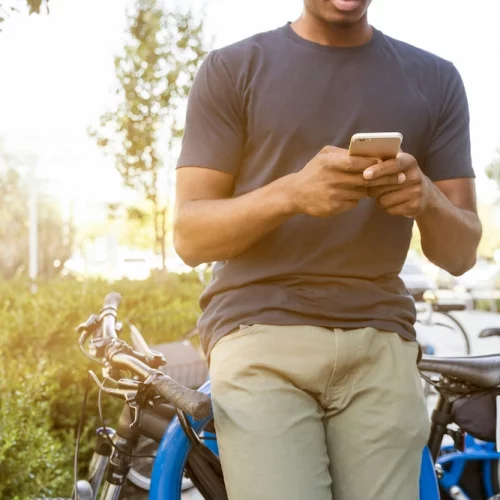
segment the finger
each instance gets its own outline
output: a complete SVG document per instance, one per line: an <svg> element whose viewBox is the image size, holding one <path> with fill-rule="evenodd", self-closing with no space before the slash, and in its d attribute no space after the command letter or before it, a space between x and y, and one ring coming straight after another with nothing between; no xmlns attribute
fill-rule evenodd
<svg viewBox="0 0 500 500"><path fill-rule="evenodd" d="M415 164L415 159L410 155L401 152L396 158L387 160L364 171L363 174L366 179L372 179L404 172Z"/></svg>
<svg viewBox="0 0 500 500"><path fill-rule="evenodd" d="M396 175L402 171L398 157L394 159L388 160L381 163L373 166L363 171L363 175L365 179L370 180L390 175Z"/></svg>
<svg viewBox="0 0 500 500"><path fill-rule="evenodd" d="M354 187L350 186L344 186L335 191L334 198L344 201L353 200L358 200L362 198L367 196L367 190L365 187L359 186Z"/></svg>
<svg viewBox="0 0 500 500"><path fill-rule="evenodd" d="M337 174L336 179L336 184L345 187L350 187L363 186L367 188L373 188L378 186L383 187L390 187L394 190L394 186L399 186L405 182L406 178L405 174L401 173L382 177L376 179L370 180L365 179L362 174L356 173L358 174L346 173L342 172Z"/></svg>
<svg viewBox="0 0 500 500"><path fill-rule="evenodd" d="M368 196L372 197L373 198L378 198L387 193L395 191L402 188L398 187L400 186L392 185L387 185L383 186L379 186L369 187L367 188Z"/></svg>
<svg viewBox="0 0 500 500"><path fill-rule="evenodd" d="M344 195L346 200L356 200L358 201L363 198L368 196L367 189L363 187L356 187L358 188L354 188L346 190Z"/></svg>
<svg viewBox="0 0 500 500"><path fill-rule="evenodd" d="M375 158L361 157L332 154L327 154L327 164L329 167L338 171L349 173L361 173L368 168L372 167L382 161Z"/></svg>
<svg viewBox="0 0 500 500"><path fill-rule="evenodd" d="M409 218L413 218L417 210L413 201L407 201L407 202L395 205L385 210L391 215L398 216L403 216Z"/></svg>
<svg viewBox="0 0 500 500"><path fill-rule="evenodd" d="M365 186L370 187L382 186L385 187L389 186L393 187L395 185L399 185L403 184L406 180L406 175L402 172L398 174L387 175L373 179L367 179L361 176L361 181Z"/></svg>
<svg viewBox="0 0 500 500"><path fill-rule="evenodd" d="M334 146L330 145L326 145L321 149L320 153L325 154L333 154L341 156L348 156L349 151L348 150L348 149L341 148Z"/></svg>
<svg viewBox="0 0 500 500"><path fill-rule="evenodd" d="M362 173L348 173L341 171L340 173L336 170L328 171L328 176L331 180L331 184L342 189L352 189L361 188L365 190L365 192L369 184L369 182L363 178ZM335 175L332 175L334 171Z"/></svg>
<svg viewBox="0 0 500 500"><path fill-rule="evenodd" d="M415 198L413 192L407 189L403 189L399 190L393 191L384 194L379 197L378 200L383 207L387 210L395 206L412 200Z"/></svg>

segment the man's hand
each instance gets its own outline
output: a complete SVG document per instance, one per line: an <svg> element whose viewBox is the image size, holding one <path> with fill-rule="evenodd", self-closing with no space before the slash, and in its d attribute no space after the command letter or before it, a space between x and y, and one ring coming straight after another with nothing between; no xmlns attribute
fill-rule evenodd
<svg viewBox="0 0 500 500"><path fill-rule="evenodd" d="M412 218L420 216L426 209L432 195L432 182L423 173L420 169L415 158L409 154L401 153L395 158L370 167L363 172L364 179L373 180L380 179L400 173L404 173L405 181L398 185L389 185L373 187L368 187L368 195L376 199L378 204L390 214L404 216Z"/></svg>
<svg viewBox="0 0 500 500"><path fill-rule="evenodd" d="M375 176L371 179L362 173L381 166L379 159L349 156L348 150L326 145L300 172L291 175L288 185L288 193L293 213L300 213L318 217L326 217L339 214L356 207L360 199L367 196L367 189L371 189L377 186L395 186L405 181L406 177L401 170L384 172L375 171Z"/></svg>

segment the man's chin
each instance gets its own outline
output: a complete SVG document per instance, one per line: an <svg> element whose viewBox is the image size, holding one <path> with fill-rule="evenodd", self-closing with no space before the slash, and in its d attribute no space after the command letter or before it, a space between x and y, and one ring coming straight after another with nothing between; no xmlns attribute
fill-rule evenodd
<svg viewBox="0 0 500 500"><path fill-rule="evenodd" d="M362 0L327 0L326 2L328 5L326 16L325 16L329 22L339 27L349 27L358 22L363 18L366 12L366 3Z"/></svg>
<svg viewBox="0 0 500 500"><path fill-rule="evenodd" d="M333 26L340 29L348 29L359 22L364 16L346 16L332 15L330 16L325 16L325 21L326 21Z"/></svg>

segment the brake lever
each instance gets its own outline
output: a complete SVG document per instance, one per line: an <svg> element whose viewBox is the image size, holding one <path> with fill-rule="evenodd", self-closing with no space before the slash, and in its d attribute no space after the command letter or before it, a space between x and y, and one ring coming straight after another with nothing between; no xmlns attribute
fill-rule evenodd
<svg viewBox="0 0 500 500"><path fill-rule="evenodd" d="M129 322L128 324L132 343L134 348L133 351L135 356L152 368L156 369L167 364L163 354L150 348L143 336L135 325Z"/></svg>
<svg viewBox="0 0 500 500"><path fill-rule="evenodd" d="M144 354L148 354L152 351L149 346L145 340L143 336L135 325L129 322L128 323L130 334L131 339L134 349Z"/></svg>
<svg viewBox="0 0 500 500"><path fill-rule="evenodd" d="M116 397L120 397L127 401L131 400L131 401L135 399L135 393L132 393L132 391L125 389L117 389L105 387L94 372L91 370L89 370L89 373L95 382L98 387L105 393Z"/></svg>
<svg viewBox="0 0 500 500"><path fill-rule="evenodd" d="M103 385L95 374L91 370L90 372L94 380L101 390L106 393L118 397L122 397L130 408L133 410L133 416L132 421L129 426L131 428L138 424L140 418L141 404L145 403L149 391L149 387L145 386L142 382L129 379L121 379L117 381L106 375L106 371L104 368L103 373L106 378L113 381L118 385L119 389L108 388Z"/></svg>
<svg viewBox="0 0 500 500"><path fill-rule="evenodd" d="M87 332L92 333L96 329L99 324L99 316L95 314L93 314L84 322L77 326L76 331L78 333L82 333Z"/></svg>

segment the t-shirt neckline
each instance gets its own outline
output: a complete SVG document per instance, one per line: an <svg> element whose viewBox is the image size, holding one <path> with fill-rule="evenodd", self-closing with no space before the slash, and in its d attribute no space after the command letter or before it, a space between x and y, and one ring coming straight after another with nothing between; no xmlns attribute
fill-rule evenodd
<svg viewBox="0 0 500 500"><path fill-rule="evenodd" d="M369 41L363 44L354 46L343 46L345 47L323 45L306 39L296 33L291 26L291 22L288 22L280 29L285 35L296 43L313 50L329 53L354 53L364 51L376 45L383 34L372 26L373 34Z"/></svg>

